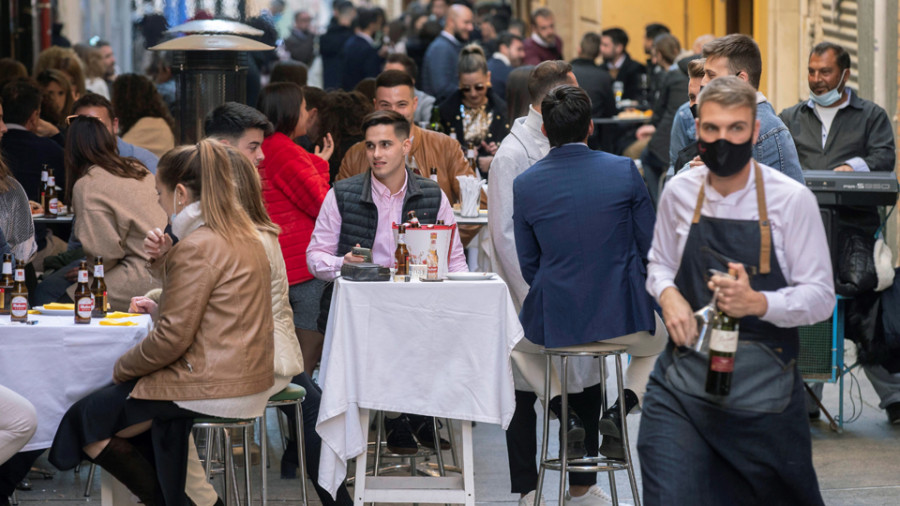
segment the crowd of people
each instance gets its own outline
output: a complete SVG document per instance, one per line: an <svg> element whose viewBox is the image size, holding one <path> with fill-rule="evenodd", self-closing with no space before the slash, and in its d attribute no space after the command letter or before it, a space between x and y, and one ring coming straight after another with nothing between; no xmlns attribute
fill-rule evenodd
<svg viewBox="0 0 900 506"><path fill-rule="evenodd" d="M523 505L544 503L537 489L535 401L548 398L550 412L563 417L559 377L545 390L543 349L601 341L623 345L632 357L625 379L625 397L604 411L600 398L603 379L596 359L572 359L566 432L569 456L625 457L619 411L643 410L638 443L646 504L718 504L739 496L755 503L821 504L806 418L819 416L795 365L799 350L797 327L827 319L835 306L832 261L815 198L803 184L803 170L892 171L895 165L894 135L886 111L848 87L851 55L840 45L821 42L809 53L809 99L777 113L759 89L763 65L758 45L749 35L701 36L687 47L659 22L645 26L642 64L628 54L629 35L617 26L583 34L575 58L567 63L551 10L542 7L519 21L506 4L437 0L415 3L391 22L382 9L336 1L327 30L316 34L310 12L298 11L287 34L265 26L279 50L252 56L247 103L225 102L203 117L205 140L179 147L179 114L169 54L157 54L142 73L119 73L107 42L45 49L32 70L8 57L0 61L0 250L26 262L32 305L71 301L79 263L102 257L111 310L148 313L156 323L148 336L115 363L112 384L75 403L63 418L50 452L50 463L67 470L88 458L125 484L145 504L221 504L202 471L189 427L193 416L258 417L270 397L293 381L308 391L303 405L306 469L323 504L351 504L344 486L333 497L317 484L321 440L314 430L321 391L312 378L321 358L332 284L344 264L364 261L352 248L370 248L375 264L393 265L395 242L392 226L414 211L422 224L456 224L452 207L461 200L459 176L484 176L489 226L461 225L451 244L448 271L468 271L464 248L478 235L493 245L492 267L507 284L527 337L513 351L517 408L506 434L511 487ZM698 333L692 312L706 303L716 289L720 310L741 321L733 392L725 399L704 393L705 357L691 349ZM35 412L26 399L0 385L0 506L42 451L18 452L34 432ZM413 414L385 413L387 448L409 455L436 442L431 418ZM883 357L864 365L891 423L900 424L900 359ZM32 213L42 214L45 169L53 169L63 202L74 218L71 230L33 223ZM612 504L593 473L571 473L566 504ZM843 227L873 238L882 221L875 207L840 209ZM594 123L630 107L652 111L641 127ZM282 478L296 478L296 441L290 440L281 463Z"/></svg>

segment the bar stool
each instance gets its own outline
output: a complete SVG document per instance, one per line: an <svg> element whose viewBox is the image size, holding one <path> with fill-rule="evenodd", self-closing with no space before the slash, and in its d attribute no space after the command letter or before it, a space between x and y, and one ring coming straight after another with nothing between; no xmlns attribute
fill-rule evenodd
<svg viewBox="0 0 900 506"><path fill-rule="evenodd" d="M567 432L563 429L560 444L560 458L548 458L549 428L549 403L551 376L551 360L554 355L561 358L561 399L562 403L560 422L562 427L567 427L568 394L567 390L568 368L568 358L582 356L600 358L601 376L604 380L601 391L601 405L604 412L607 408L605 380L606 376L605 357L615 356L617 388L619 399L624 399L624 392L621 355L627 350L625 346L598 342L575 346L556 348L545 348L540 351L546 356L545 392L543 401L544 411L542 446L539 473L534 506L539 506L542 492L544 472L548 469L560 472L559 506L565 505L565 499L567 472L607 472L609 477L611 497L614 504L618 504L614 472L619 471L627 471L636 506L640 506L640 500L631 457L626 420L625 401L619 403L622 426L622 436L625 452L624 461L610 459L602 456L581 458L567 461Z"/></svg>
<svg viewBox="0 0 900 506"><path fill-rule="evenodd" d="M308 496L303 433L302 402L306 395L306 391L304 387L294 384L289 384L285 389L269 398L266 411L270 408L275 408L283 406L294 406L297 449L299 466L298 467L298 476L301 482L302 505L308 505ZM267 419L265 410L261 420L260 442L261 450L261 465L265 466L267 462L268 439L267 434ZM267 506L267 474L263 466L261 483L262 493L262 505ZM282 427L282 437L286 433Z"/></svg>
<svg viewBox="0 0 900 506"><path fill-rule="evenodd" d="M252 503L251 482L251 452L250 447L251 431L256 419L233 419L213 417L194 418L193 429L206 429L207 441L206 462L206 476L208 482L212 469L211 455L214 440L212 436L213 431L222 436L221 446L224 454L225 498L225 503L229 506L235 504L239 498L235 492L236 488L236 476L233 455L233 448L230 430L238 429L242 430L246 501L248 505ZM261 459L261 471L265 474L264 460Z"/></svg>

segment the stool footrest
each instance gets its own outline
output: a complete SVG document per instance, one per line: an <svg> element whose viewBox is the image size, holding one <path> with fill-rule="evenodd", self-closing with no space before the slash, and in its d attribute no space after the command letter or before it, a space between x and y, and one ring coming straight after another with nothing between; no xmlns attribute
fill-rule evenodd
<svg viewBox="0 0 900 506"><path fill-rule="evenodd" d="M567 472L578 473L590 473L614 471L627 471L629 467L626 461L610 459L602 457L588 457L579 459L571 459L567 461ZM542 462L542 467L555 471L561 471L561 466L560 459L549 459Z"/></svg>
<svg viewBox="0 0 900 506"><path fill-rule="evenodd" d="M194 426L201 425L233 425L240 426L254 424L254 419L221 418L215 417L203 417L201 418L195 418L193 421Z"/></svg>
<svg viewBox="0 0 900 506"><path fill-rule="evenodd" d="M626 353L627 347L623 345L615 344L609 344L601 342L595 342L593 343L555 348L543 348L540 350L542 354L556 356L605 356Z"/></svg>

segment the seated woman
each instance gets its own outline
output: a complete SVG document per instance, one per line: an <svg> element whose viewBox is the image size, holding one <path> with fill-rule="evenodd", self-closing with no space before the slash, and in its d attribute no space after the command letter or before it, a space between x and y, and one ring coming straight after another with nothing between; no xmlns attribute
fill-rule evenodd
<svg viewBox="0 0 900 506"><path fill-rule="evenodd" d="M76 466L86 455L125 485L145 504L187 504L184 486L191 418L199 415L248 418L261 416L274 383L273 322L269 263L257 231L247 214L238 207L227 152L218 141L206 140L168 152L159 162L157 178L159 204L170 217L174 234L181 239L161 258L155 257L151 266L163 278L163 295L159 304L157 324L147 337L117 360L113 373L115 383L77 402L64 416L50 452L50 462L62 471ZM148 236L148 249L160 251L172 243L160 234Z"/></svg>
<svg viewBox="0 0 900 506"><path fill-rule="evenodd" d="M15 259L21 259L28 263L37 249L33 222L31 216L31 211L27 196L23 188L14 177L2 158L0 158L0 235L4 236L0 243L0 251L8 246ZM0 102L0 140L7 129L2 119L3 111L2 102Z"/></svg>
<svg viewBox="0 0 900 506"><path fill-rule="evenodd" d="M122 74L114 81L111 92L114 109L118 115L120 135L124 141L148 150L159 158L175 146L174 119L155 86L147 77L137 74Z"/></svg>
<svg viewBox="0 0 900 506"><path fill-rule="evenodd" d="M455 133L464 151L474 148L477 167L483 174L487 172L500 143L509 132L509 122L507 118L507 106L504 98L493 93L491 86L491 75L488 69L484 51L476 44L469 44L462 49L458 61L459 89L440 104L439 110L444 133Z"/></svg>
<svg viewBox="0 0 900 506"><path fill-rule="evenodd" d="M67 187L65 195L69 195L75 217L73 232L81 243L90 265L98 257L102 257L105 271L105 279L109 292L109 302L112 310L127 311L131 298L160 285L151 277L145 266L149 258L143 250L143 240L149 230L166 226L166 215L159 206L154 179L148 170L136 159L120 157L117 153L116 140L99 119L87 116L77 116L69 125L65 158ZM76 284L68 287L68 295L72 297Z"/></svg>

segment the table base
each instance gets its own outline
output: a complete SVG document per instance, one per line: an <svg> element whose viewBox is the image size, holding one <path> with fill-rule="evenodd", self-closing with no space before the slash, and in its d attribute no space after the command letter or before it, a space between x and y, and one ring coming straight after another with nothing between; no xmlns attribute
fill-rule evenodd
<svg viewBox="0 0 900 506"><path fill-rule="evenodd" d="M354 492L354 506L361 506L365 503L434 503L475 505L474 490L474 464L472 438L472 425L470 421L462 421L462 444L463 472L462 476L452 477L373 476L366 476L368 452L364 451L357 459ZM370 410L360 409L360 419L368 420Z"/></svg>

